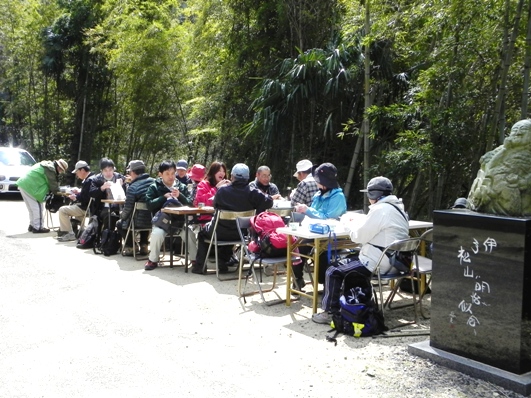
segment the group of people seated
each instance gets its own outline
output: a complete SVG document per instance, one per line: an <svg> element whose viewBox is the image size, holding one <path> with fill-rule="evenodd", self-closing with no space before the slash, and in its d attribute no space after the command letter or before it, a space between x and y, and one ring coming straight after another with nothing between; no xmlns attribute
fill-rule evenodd
<svg viewBox="0 0 531 398"><path fill-rule="evenodd" d="M81 218L91 202L90 212L101 218L101 225L115 225L124 238L122 254L131 256L137 238L126 232L133 221L136 229L145 229L140 232L138 252L149 256L144 267L147 272L158 267L161 248L169 230L154 222L154 215L167 206L211 206L219 210L240 211L254 210L258 213L271 208L275 199L282 199L277 186L271 182L271 172L267 166L258 167L255 180L249 182L250 171L248 166L242 163L235 164L229 172L223 162L213 161L207 169L198 163L189 169L186 160L173 161L167 160L160 163L156 180L149 175L143 160L133 160L128 163L126 176L116 172L113 160L104 158L100 162L100 173L94 174L84 160L77 161L73 172L82 182L80 189L73 189L69 197L74 202L59 209L60 227L57 238L60 243L77 240L70 218ZM408 238L409 226L403 205L393 193L392 181L384 177L375 177L368 184L366 191L370 203L369 212L364 222L344 225L353 241L361 244L359 255L347 262L331 265L326 252L322 253L320 283L324 283L323 312L312 317L316 323L329 323L333 312L338 311L341 282L346 274L354 269L370 277L383 249L395 240ZM336 166L325 162L316 168L308 158L297 162L295 176L300 182L288 196L294 211L315 219L339 219L347 210L346 201L338 182ZM30 214L29 230L35 233L50 232L42 225L42 202L45 191L57 189L57 177L67 169L67 163L60 159L52 162L44 161L36 164L28 175L19 180L19 187ZM202 214L190 224L188 234L181 228L176 232L185 242L192 263L191 273L203 274L206 270L208 241L212 236L216 220L209 214ZM240 240L235 222L230 220L219 220L216 230L218 240ZM219 260L218 269L221 274L237 263L230 246L218 247ZM125 190L125 202L122 207L101 201L107 198L112 200L112 188L115 183ZM294 287L301 290L306 286L303 277L304 260L293 265ZM136 203L145 203L146 209L141 210L133 213ZM48 185L37 192L34 185L38 182ZM381 268L385 271L392 266L384 260ZM308 248L300 247L301 252Z"/></svg>

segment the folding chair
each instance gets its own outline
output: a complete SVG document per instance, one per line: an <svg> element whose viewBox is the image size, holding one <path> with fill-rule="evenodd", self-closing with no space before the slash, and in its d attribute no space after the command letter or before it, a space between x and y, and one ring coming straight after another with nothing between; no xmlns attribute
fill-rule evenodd
<svg viewBox="0 0 531 398"><path fill-rule="evenodd" d="M146 228L137 228L135 225L135 217L139 212L144 211L149 212L149 211L145 202L135 202L129 225L128 226L125 238L123 241L121 253L124 257L125 243L131 233L133 245L133 257L137 260L143 260L147 257L138 257L137 249L137 233L147 231L151 232L152 227Z"/></svg>
<svg viewBox="0 0 531 398"><path fill-rule="evenodd" d="M80 223L79 228L76 235L79 238L81 235L86 226L85 224L87 219L90 219L92 215L91 212L91 207L93 203L94 199L93 197L90 197L88 204Z"/></svg>
<svg viewBox="0 0 531 398"><path fill-rule="evenodd" d="M292 214L292 209L290 208L271 208L266 211L271 212L276 214L280 216L283 220L286 225L288 225L291 220Z"/></svg>
<svg viewBox="0 0 531 398"><path fill-rule="evenodd" d="M396 251L411 252L413 253L413 262L416 263L417 251L420 242L420 238L409 238L407 239L394 241L391 244L384 248L372 276L372 280L377 281L377 285L379 293L379 305L383 315L385 307L392 309L388 306L392 301L397 291L400 281L404 278L410 275L397 272L391 272L381 275L380 270L381 264L384 258L387 257L387 253ZM393 289L385 302L383 299L383 286L382 281L395 282L394 288ZM414 324L418 322L417 311L417 301L414 293L413 303L415 320L406 324ZM412 279L412 287L414 292L413 281ZM396 328L397 326L388 328L391 329Z"/></svg>
<svg viewBox="0 0 531 398"><path fill-rule="evenodd" d="M203 273L206 273L207 265L209 256L212 246L214 246L215 256L216 275L219 281L238 279L236 278L220 278L219 269L218 250L218 246L232 246L241 244L240 239L236 240L224 241L218 240L216 230L220 220L230 220L236 222L237 217L249 217L254 216L256 210L243 211L239 212L235 211L218 209L214 216L215 220L214 227L212 231L212 235L210 239L205 239L205 243L209 244L208 250L205 259Z"/></svg>
<svg viewBox="0 0 531 398"><path fill-rule="evenodd" d="M276 288L277 268L279 264L283 264L287 262L287 256L279 257L262 258L259 253L253 253L249 251L248 246L250 241L250 237L248 232L251 225L250 221L251 217L237 217L236 222L240 235L241 243L240 264L239 268L238 287L238 293L239 297L244 299L244 303L246 303L245 297L259 293L263 302L267 305L277 304L284 301L281 299L269 302L265 300L264 293L271 292ZM268 289L263 289L261 285L262 281L262 266L271 264L274 268L273 273L273 281L272 286ZM249 277L252 277L253 282L257 285L258 290L247 292L245 290ZM245 282L242 288L243 262L245 258L249 264L249 268L245 277ZM256 263L258 260L258 276L256 272ZM243 231L248 231L245 235ZM292 258L297 260L297 257Z"/></svg>

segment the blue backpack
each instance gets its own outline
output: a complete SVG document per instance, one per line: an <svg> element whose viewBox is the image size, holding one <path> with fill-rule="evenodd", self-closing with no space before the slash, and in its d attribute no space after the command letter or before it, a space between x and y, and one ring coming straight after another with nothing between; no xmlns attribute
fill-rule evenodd
<svg viewBox="0 0 531 398"><path fill-rule="evenodd" d="M332 314L331 330L329 332L335 331L333 336L326 335L327 341L334 342L337 346L337 334L342 333L351 336L357 337L374 336L382 333L388 329L384 323L384 318L382 313L379 309L376 297L373 293L372 286L370 282L370 278L360 275L356 275L344 281L344 293L340 298L340 309L339 313Z"/></svg>

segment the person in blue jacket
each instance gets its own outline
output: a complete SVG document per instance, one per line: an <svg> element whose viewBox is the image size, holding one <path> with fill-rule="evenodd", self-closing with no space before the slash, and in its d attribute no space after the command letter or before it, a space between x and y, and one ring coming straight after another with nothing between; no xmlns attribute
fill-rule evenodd
<svg viewBox="0 0 531 398"><path fill-rule="evenodd" d="M313 196L311 207L304 204L296 204L295 211L306 215L311 218L322 219L339 219L341 215L346 212L346 200L342 190L337 181L337 169L332 163L323 163L314 171L314 178L320 190Z"/></svg>
<svg viewBox="0 0 531 398"><path fill-rule="evenodd" d="M337 181L337 169L332 163L322 163L314 172L313 176L318 185L319 191L314 194L310 208L304 204L298 204L294 207L296 212L302 213L311 218L318 219L339 219L347 210L345 197ZM305 260L304 258L300 265L293 265L293 273L295 277L294 288L302 291L305 284L303 277L303 269ZM325 278L325 272L329 265L326 251L320 255L319 283L323 283ZM300 253L307 254L305 250L310 250L310 247L299 247Z"/></svg>

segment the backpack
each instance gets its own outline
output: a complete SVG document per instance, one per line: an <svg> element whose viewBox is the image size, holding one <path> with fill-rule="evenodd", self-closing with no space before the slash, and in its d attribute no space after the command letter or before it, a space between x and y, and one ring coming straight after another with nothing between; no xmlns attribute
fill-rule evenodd
<svg viewBox="0 0 531 398"><path fill-rule="evenodd" d="M275 213L265 211L251 218L250 221L251 226L250 230L252 239L249 245L249 250L254 253L260 253L261 257L286 257L287 239L286 235L277 233L275 229L286 226L281 216Z"/></svg>
<svg viewBox="0 0 531 398"><path fill-rule="evenodd" d="M51 213L56 213L60 208L61 207L67 205L69 199L67 197L60 195L55 195L54 193L50 192L45 197L45 208Z"/></svg>
<svg viewBox="0 0 531 398"><path fill-rule="evenodd" d="M97 216L92 216L86 228L82 232L78 240L78 244L82 245L86 247L89 247L94 244L96 240L99 223L98 222Z"/></svg>
<svg viewBox="0 0 531 398"><path fill-rule="evenodd" d="M116 254L120 251L121 247L121 234L116 230L110 231L107 227L101 232L101 237L98 242L94 245L94 254L103 254L104 256L108 256Z"/></svg>
<svg viewBox="0 0 531 398"><path fill-rule="evenodd" d="M340 298L340 311L332 315L331 329L329 332L335 331L333 336L326 335L327 340L337 344L336 336L340 333L356 337L374 336L382 333L389 329L385 326L383 315L378 306L376 295L374 295L371 283L369 278L359 274L353 273L344 279L344 285L343 294Z"/></svg>

